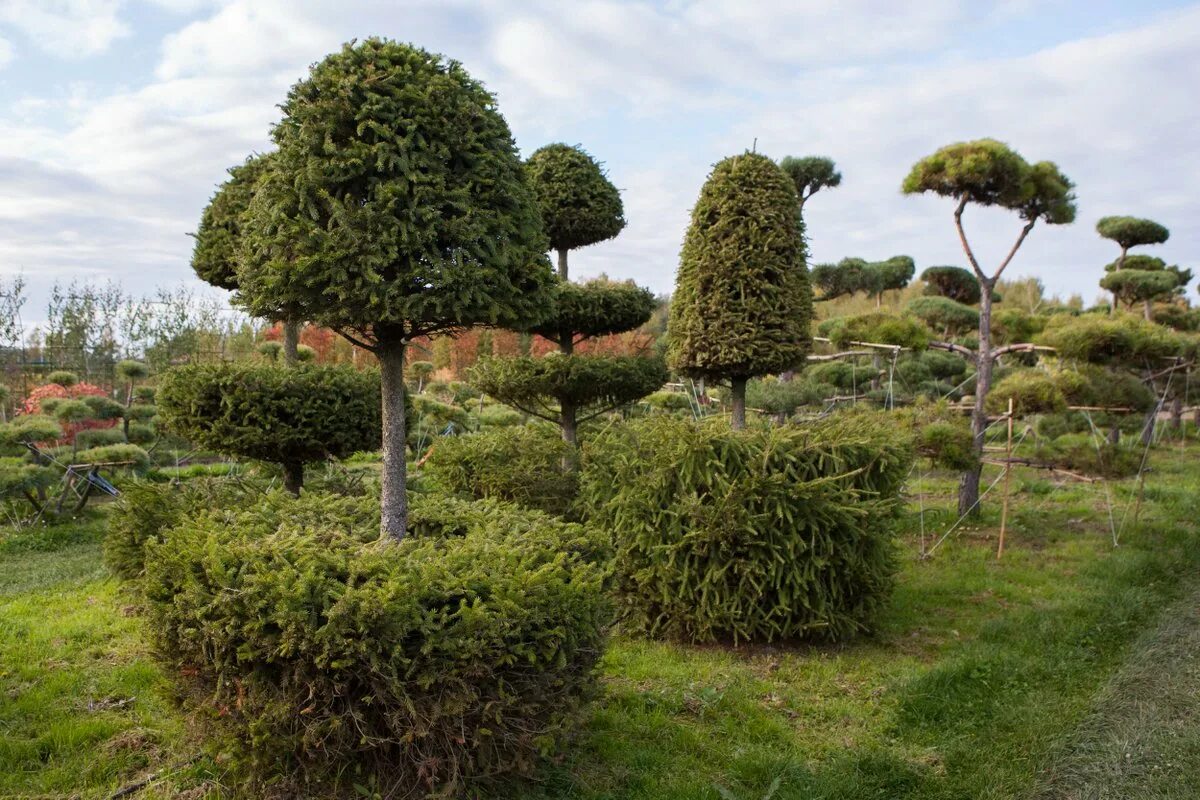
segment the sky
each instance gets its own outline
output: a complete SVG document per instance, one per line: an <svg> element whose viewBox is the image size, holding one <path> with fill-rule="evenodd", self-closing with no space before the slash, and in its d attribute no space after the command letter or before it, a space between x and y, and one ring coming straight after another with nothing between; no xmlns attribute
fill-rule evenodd
<svg viewBox="0 0 1200 800"><path fill-rule="evenodd" d="M137 295L162 287L204 286L190 274L191 232L228 167L270 147L270 131L288 87L306 75L308 66L351 39L382 35L457 58L494 93L524 155L551 141L581 145L602 162L624 198L628 226L618 238L573 253L571 276L632 278L660 293L670 292L690 209L713 163L751 148L771 156L824 155L833 158L844 176L841 187L817 194L806 207L811 263L910 254L919 266L965 264L947 199L901 195L899 185L914 162L948 143L987 136L1005 141L1031 161L1052 160L1077 184L1079 216L1073 225L1036 227L1005 276L1037 276L1052 293L1098 298L1097 280L1117 251L1094 231L1101 215L1124 214L1154 218L1173 231L1167 244L1146 251L1200 273L1200 146L1200 3L1030 0L665 0L658 2L587 0L0 0L0 284L20 275L27 283L26 325L41 320L54 282L115 280ZM1001 260L1022 224L1009 212L970 209L964 218L984 268Z"/></svg>

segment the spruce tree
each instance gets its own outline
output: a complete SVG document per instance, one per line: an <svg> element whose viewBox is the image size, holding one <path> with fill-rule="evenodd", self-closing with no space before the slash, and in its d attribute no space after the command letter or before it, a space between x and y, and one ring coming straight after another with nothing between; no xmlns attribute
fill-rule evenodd
<svg viewBox="0 0 1200 800"><path fill-rule="evenodd" d="M557 252L558 274L563 281L569 280L568 252L572 250L614 238L626 225L621 197L616 187L608 180L600 164L580 148L554 142L539 149L528 160L526 168L551 248Z"/></svg>
<svg viewBox="0 0 1200 800"><path fill-rule="evenodd" d="M373 38L347 46L313 66L308 77L291 88L273 137L278 147L276 162L259 183L244 222L238 277L240 300L252 313L286 304L300 310L304 318L331 328L379 358L382 381L382 533L398 540L405 535L407 523L404 366L407 344L417 337L456 332L477 325L504 327L535 323L549 312L551 276L540 218L509 128L497 109L494 97L457 62L406 44Z"/></svg>
<svg viewBox="0 0 1200 800"><path fill-rule="evenodd" d="M684 240L668 326L668 361L681 374L713 381L730 380L733 394L733 428L745 428L745 391L748 378L793 369L802 363L811 345L812 294L805 262L805 248L795 185L773 161L759 154L747 153L724 159L715 166L701 190Z"/></svg>

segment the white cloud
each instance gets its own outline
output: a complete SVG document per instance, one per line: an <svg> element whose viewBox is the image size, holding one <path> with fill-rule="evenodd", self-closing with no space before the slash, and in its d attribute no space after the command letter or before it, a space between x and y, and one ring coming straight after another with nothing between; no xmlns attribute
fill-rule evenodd
<svg viewBox="0 0 1200 800"><path fill-rule="evenodd" d="M6 39L0 36L0 69L8 65L14 59L14 52L12 44Z"/></svg>
<svg viewBox="0 0 1200 800"><path fill-rule="evenodd" d="M130 33L128 26L118 18L122 0L6 0L0 6L0 23L20 32L41 50L57 57L72 59L88 57L106 51L112 43Z"/></svg>

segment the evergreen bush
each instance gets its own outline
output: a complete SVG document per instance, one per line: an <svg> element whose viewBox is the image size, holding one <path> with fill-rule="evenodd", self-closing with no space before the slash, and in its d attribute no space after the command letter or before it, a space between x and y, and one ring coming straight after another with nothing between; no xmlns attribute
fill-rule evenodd
<svg viewBox="0 0 1200 800"><path fill-rule="evenodd" d="M613 538L615 547L614 578L624 624L652 635L702 642L720 639L772 641L805 637L840 640L870 627L872 616L887 599L896 565L892 540L893 522L900 508L899 490L913 460L909 442L879 415L854 414L835 417L811 426L773 426L734 431L714 420L696 422L658 415L611 427L585 450L580 500L588 521Z"/></svg>

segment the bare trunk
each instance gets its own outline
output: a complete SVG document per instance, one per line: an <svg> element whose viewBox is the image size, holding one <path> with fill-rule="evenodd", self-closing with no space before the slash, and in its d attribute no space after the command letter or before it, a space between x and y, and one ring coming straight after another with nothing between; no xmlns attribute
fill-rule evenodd
<svg viewBox="0 0 1200 800"><path fill-rule="evenodd" d="M568 249L560 249L557 251L558 271L559 277L564 281L569 280L568 259Z"/></svg>
<svg viewBox="0 0 1200 800"><path fill-rule="evenodd" d="M299 361L299 342L301 323L289 320L282 323L283 329L283 353L285 363L290 366L295 366Z"/></svg>
<svg viewBox="0 0 1200 800"><path fill-rule="evenodd" d="M746 410L745 399L747 379L743 378L734 378L732 381L732 410L731 425L734 430L744 430L746 426Z"/></svg>
<svg viewBox="0 0 1200 800"><path fill-rule="evenodd" d="M987 419L985 403L991 384L993 365L990 332L993 281L981 281L980 317L979 326L979 345L977 355L977 372L975 398L971 419L974 452L978 460L982 458ZM979 515L981 463L961 474L958 501L959 515Z"/></svg>
<svg viewBox="0 0 1200 800"><path fill-rule="evenodd" d="M382 434L383 452L381 506L381 535L399 541L405 537L407 527L406 462L407 458L404 383L405 341L382 341L376 350L381 369L382 401Z"/></svg>
<svg viewBox="0 0 1200 800"><path fill-rule="evenodd" d="M299 496L303 483L304 468L303 463L295 462L283 463L284 479L284 489L295 496Z"/></svg>
<svg viewBox="0 0 1200 800"><path fill-rule="evenodd" d="M1115 271L1120 271L1122 268L1127 256L1127 252L1128 248L1122 246L1121 253L1116 264ZM1113 302L1110 311L1110 315L1115 313L1119 306L1119 301L1117 292L1113 291Z"/></svg>
<svg viewBox="0 0 1200 800"><path fill-rule="evenodd" d="M1171 427L1177 434L1182 432L1183 426L1183 398L1177 395L1172 400L1170 416L1171 423Z"/></svg>
<svg viewBox="0 0 1200 800"><path fill-rule="evenodd" d="M1152 321L1153 313L1153 307L1152 300L1148 299L1144 299L1144 317L1146 321Z"/></svg>

